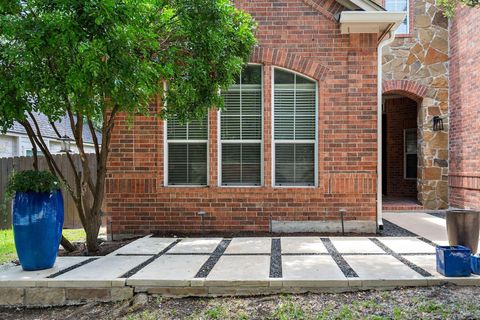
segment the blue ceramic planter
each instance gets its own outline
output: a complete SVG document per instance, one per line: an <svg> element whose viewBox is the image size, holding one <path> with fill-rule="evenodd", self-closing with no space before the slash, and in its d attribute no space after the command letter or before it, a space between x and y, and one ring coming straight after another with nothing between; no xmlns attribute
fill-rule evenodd
<svg viewBox="0 0 480 320"><path fill-rule="evenodd" d="M62 195L60 190L51 193L43 192L17 192L14 199L12 214L13 227L16 250L22 267L25 271L39 270L51 268L55 262L61 238L62 230L64 219L64 208Z"/></svg>

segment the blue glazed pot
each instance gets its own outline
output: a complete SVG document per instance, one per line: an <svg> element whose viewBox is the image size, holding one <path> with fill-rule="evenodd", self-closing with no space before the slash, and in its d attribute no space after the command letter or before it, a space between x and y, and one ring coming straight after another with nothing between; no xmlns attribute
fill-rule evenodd
<svg viewBox="0 0 480 320"><path fill-rule="evenodd" d="M55 262L61 238L62 230L64 219L64 211L63 198L60 190L49 192L17 192L14 199L13 205L12 216L15 244L18 257L23 270L28 271L47 269L53 267Z"/></svg>

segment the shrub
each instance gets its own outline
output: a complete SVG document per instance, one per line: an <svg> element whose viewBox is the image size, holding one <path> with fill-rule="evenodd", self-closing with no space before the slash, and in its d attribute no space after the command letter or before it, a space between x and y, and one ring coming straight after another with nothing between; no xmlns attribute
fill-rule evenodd
<svg viewBox="0 0 480 320"><path fill-rule="evenodd" d="M50 192L61 189L61 184L57 177L51 173L47 171L41 171L28 170L24 171L17 171L13 172L8 181L5 192L6 198L10 199L14 196L16 192Z"/></svg>

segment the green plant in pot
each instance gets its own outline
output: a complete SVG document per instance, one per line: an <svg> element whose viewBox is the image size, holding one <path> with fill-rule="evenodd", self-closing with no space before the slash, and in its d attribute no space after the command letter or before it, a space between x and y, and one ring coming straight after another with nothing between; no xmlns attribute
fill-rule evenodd
<svg viewBox="0 0 480 320"><path fill-rule="evenodd" d="M14 172L9 178L6 189L6 196L13 199L12 217L15 245L21 266L26 271L47 269L53 267L55 262L61 238L64 219L64 208L63 199L61 191L61 184L56 176L46 171L38 171L30 170Z"/></svg>
<svg viewBox="0 0 480 320"><path fill-rule="evenodd" d="M479 211L464 209L451 209L447 210L446 219L447 233L450 246L459 245L467 247L471 250L473 254L477 253L479 239L480 223L480 213Z"/></svg>

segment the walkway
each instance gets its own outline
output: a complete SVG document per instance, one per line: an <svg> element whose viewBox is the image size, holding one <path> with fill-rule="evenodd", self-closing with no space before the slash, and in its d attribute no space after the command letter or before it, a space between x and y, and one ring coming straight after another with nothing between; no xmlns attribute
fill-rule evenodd
<svg viewBox="0 0 480 320"><path fill-rule="evenodd" d="M60 257L54 269L35 272L25 272L19 267L0 273L0 304L6 304L5 300L30 304L44 301L47 293L52 295L52 289L58 295L54 301L74 302L84 296L103 295L105 299L120 299L133 291L177 295L197 295L262 294L282 292L323 291L342 291L381 287L437 285L448 282L464 285L480 285L480 277L460 278L444 278L435 271L435 246L424 238L408 237L337 237L225 238L167 238L145 237L135 241L104 257ZM12 294L17 295L17 300L12 298ZM14 293L11 288L19 288ZM397 218L389 216L393 221Z"/></svg>

